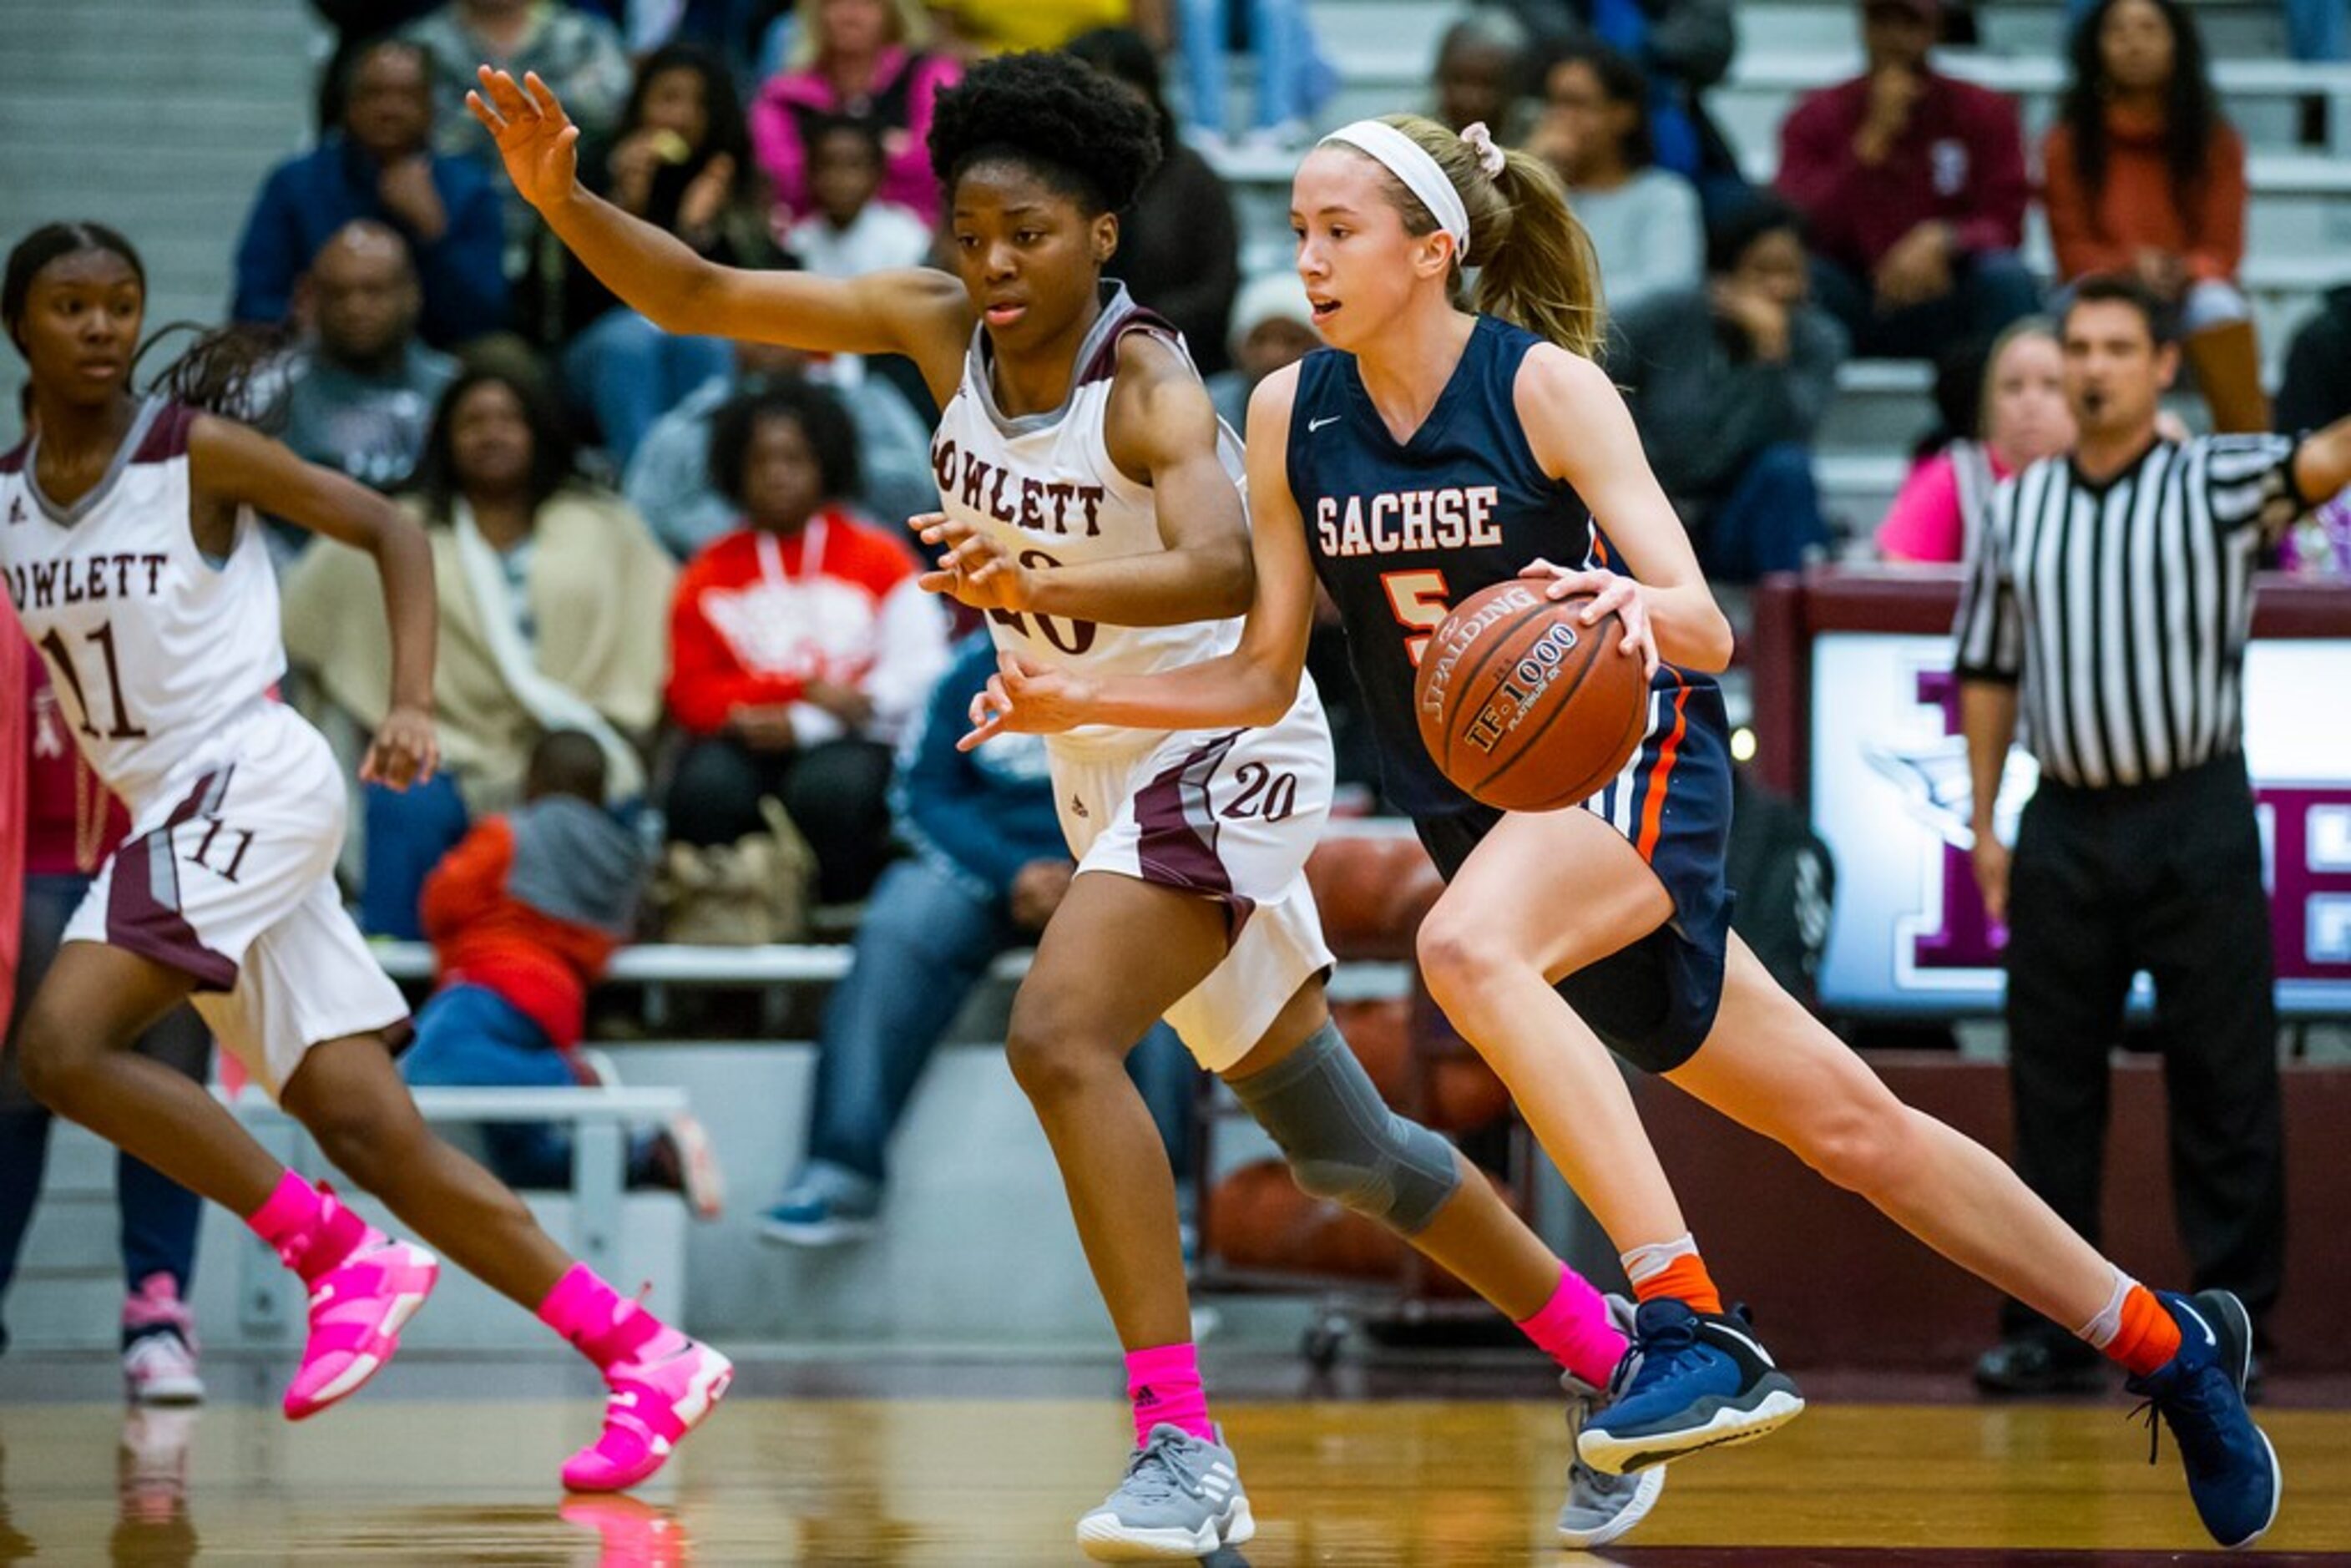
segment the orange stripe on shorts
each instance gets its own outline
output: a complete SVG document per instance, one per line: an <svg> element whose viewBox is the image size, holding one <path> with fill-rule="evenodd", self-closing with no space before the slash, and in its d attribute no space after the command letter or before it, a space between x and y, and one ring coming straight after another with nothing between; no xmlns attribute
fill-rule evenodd
<svg viewBox="0 0 2351 1568"><path fill-rule="evenodd" d="M1650 860L1661 832L1661 818L1667 798L1669 776L1676 761L1678 743L1686 729L1684 710L1689 688L1685 683L1677 690L1673 725L1661 747L1659 758L1652 768L1643 809L1643 819L1636 849L1645 862Z"/></svg>

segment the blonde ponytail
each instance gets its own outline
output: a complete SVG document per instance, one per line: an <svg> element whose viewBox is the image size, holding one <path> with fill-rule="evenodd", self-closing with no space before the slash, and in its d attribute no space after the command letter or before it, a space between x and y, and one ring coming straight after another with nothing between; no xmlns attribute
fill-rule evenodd
<svg viewBox="0 0 2351 1568"><path fill-rule="evenodd" d="M1509 150L1501 173L1487 183L1501 202L1507 226L1491 241L1479 241L1477 205L1471 202L1473 254L1482 257L1474 294L1477 309L1511 321L1579 356L1598 361L1606 331L1597 256L1588 234L1570 206L1562 183L1547 163L1522 150Z"/></svg>
<svg viewBox="0 0 2351 1568"><path fill-rule="evenodd" d="M1455 131L1424 116L1397 113L1381 120L1410 139L1434 160L1461 198L1470 224L1468 254L1478 263L1474 298L1465 299L1460 269L1454 272L1455 300L1516 324L1582 357L1598 360L1605 335L1598 263L1589 236L1569 205L1564 187L1547 163L1521 151L1507 151L1499 172L1490 177L1481 169L1477 150ZM1397 177L1383 169L1383 179L1409 234L1433 234L1440 225L1437 217Z"/></svg>

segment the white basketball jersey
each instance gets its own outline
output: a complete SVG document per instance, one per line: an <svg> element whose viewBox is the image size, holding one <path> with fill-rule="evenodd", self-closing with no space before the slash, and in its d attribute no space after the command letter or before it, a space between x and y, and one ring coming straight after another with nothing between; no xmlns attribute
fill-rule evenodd
<svg viewBox="0 0 2351 1568"><path fill-rule="evenodd" d="M23 629L41 653L92 769L135 810L285 673L277 586L255 517L242 515L228 559L215 563L200 552L193 534L187 439L197 411L156 397L144 403L99 484L68 507L50 504L35 478L37 438L0 458L0 568Z"/></svg>
<svg viewBox="0 0 2351 1568"><path fill-rule="evenodd" d="M1071 388L1061 408L1015 418L1002 413L993 393L986 332L976 329L959 387L943 413L931 451L944 513L988 532L1031 566L1067 567L1163 549L1152 488L1124 476L1106 453L1105 421L1121 338L1129 330L1150 330L1182 350L1174 329L1134 305L1123 286L1109 286L1104 308L1079 348ZM1149 674L1228 653L1239 642L1239 619L1152 627L1127 627L1000 611L988 613L996 645L1097 676ZM1122 751L1153 744L1153 734L1092 725L1053 737L1056 747L1076 752ZM1219 455L1237 488L1244 484L1242 446L1230 430L1220 426Z"/></svg>

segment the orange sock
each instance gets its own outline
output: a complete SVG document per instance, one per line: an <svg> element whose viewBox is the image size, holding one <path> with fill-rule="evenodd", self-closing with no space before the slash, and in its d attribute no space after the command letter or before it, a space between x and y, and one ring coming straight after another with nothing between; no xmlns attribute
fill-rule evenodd
<svg viewBox="0 0 2351 1568"><path fill-rule="evenodd" d="M1637 1301L1644 1302L1661 1298L1677 1299L1696 1312L1705 1315L1721 1315L1723 1309L1720 1296L1701 1258L1693 1250L1674 1258L1661 1269L1633 1283Z"/></svg>
<svg viewBox="0 0 2351 1568"><path fill-rule="evenodd" d="M2170 1362L2179 1350L2182 1340L2177 1322L2151 1291L2142 1285L2133 1283L2121 1304L2119 1331L2104 1349L2104 1354L2137 1376L2146 1376Z"/></svg>

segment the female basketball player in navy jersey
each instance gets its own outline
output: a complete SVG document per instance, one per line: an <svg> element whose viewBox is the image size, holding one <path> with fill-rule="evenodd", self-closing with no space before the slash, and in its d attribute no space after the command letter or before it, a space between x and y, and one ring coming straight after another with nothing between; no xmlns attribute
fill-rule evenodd
<svg viewBox="0 0 2351 1568"><path fill-rule="evenodd" d="M1100 1558L1196 1557L1252 1530L1232 1454L1209 1421L1192 1346L1171 1176L1144 1106L1119 1064L1148 1023L1165 1013L1205 1066L1221 1074L1290 1155L1301 1184L1382 1221L1468 1281L1586 1381L1618 1365L1623 1345L1590 1285L1566 1270L1434 1134L1389 1113L1329 1022L1322 979L1330 960L1301 870L1331 797L1329 739L1311 685L1293 683L1280 707L1248 734L1163 726L1057 737L1050 751L1057 799L1080 873L1044 936L1015 1006L1008 1052L1059 1160L1086 1253L1127 1355L1137 1448L1123 1484L1079 1525L1081 1543ZM497 138L516 185L608 287L668 329L760 339L821 351L904 354L919 367L945 411L933 449L945 513L929 530L1003 540L1003 564L975 583L947 557L925 582L987 612L998 645L1078 667L1138 672L1178 666L1233 647L1252 581L1238 452L1172 331L1101 280L1123 208L1158 154L1147 110L1066 56L993 59L940 98L931 138L958 271L904 270L852 280L717 267L577 186L569 124L544 84L485 69L475 110ZM1622 1532L1651 1505L1655 1476L1607 1480L1577 1469L1559 1528L1566 1544L1591 1545ZM1711 1417L1695 1406L1666 1420L1677 1431Z"/></svg>
<svg viewBox="0 0 2351 1568"><path fill-rule="evenodd" d="M407 1009L360 939L334 887L347 792L326 741L272 692L285 667L276 582L256 514L282 517L373 556L382 575L393 642L393 703L368 753L362 775L400 789L432 774L434 603L429 550L421 531L381 498L214 411L242 409L256 345L234 333L205 340L143 398L130 389L146 300L144 267L123 236L95 224L50 224L12 250L0 287L0 319L29 368L38 435L0 458L0 563L19 620L46 661L93 768L131 811L131 833L100 870L15 1036L26 1085L43 1103L245 1218L310 1289L308 1341L283 1408L300 1420L353 1393L381 1368L438 1276L434 1254L387 1237L274 1158L201 1086L127 1048L157 1019L185 1000L340 1167L437 1248L560 1332L602 1369L611 1393L603 1434L562 1468L569 1487L616 1490L648 1478L725 1390L728 1363L620 1295L555 1244L515 1195L428 1131L393 1065L388 1041L406 1029Z"/></svg>
<svg viewBox="0 0 2351 1568"><path fill-rule="evenodd" d="M1681 1408L1700 1389L1738 1408L1789 1404L1743 1324L1725 1314L1603 1040L1865 1197L1937 1250L2105 1348L2170 1420L2207 1529L2231 1546L2265 1529L2279 1494L2275 1460L2240 1398L2248 1320L2225 1293L2157 1297L2099 1257L1989 1151L1897 1101L1865 1065L1782 991L1729 929L1722 869L1730 789L1720 699L1709 674L1728 664L1731 638L1621 400L1592 357L1601 332L1592 254L1553 177L1528 157L1407 115L1334 131L1301 166L1292 193L1299 268L1329 348L1261 384L1251 401L1248 447L1258 594L1237 650L1179 673L1101 678L1013 658L974 706L975 742L1002 726L1049 733L1088 722L1189 728L1262 722L1286 706L1300 677L1317 574L1338 603L1381 743L1386 780L1451 884L1421 929L1418 956L1437 999L1506 1081L1539 1138L1616 1243L1642 1300L1630 1386L1581 1434L1586 1461L1621 1470L1708 1441L1653 1429L1657 1401ZM1613 612L1654 672L1649 738L1624 774L1579 809L1508 815L1477 805L1437 772L1418 738L1411 696L1414 655L1453 601L1514 574L1549 579L1554 597L1595 592L1587 622ZM1005 570L987 540L957 538L969 576ZM1464 260L1479 266L1478 315L1457 307Z"/></svg>

